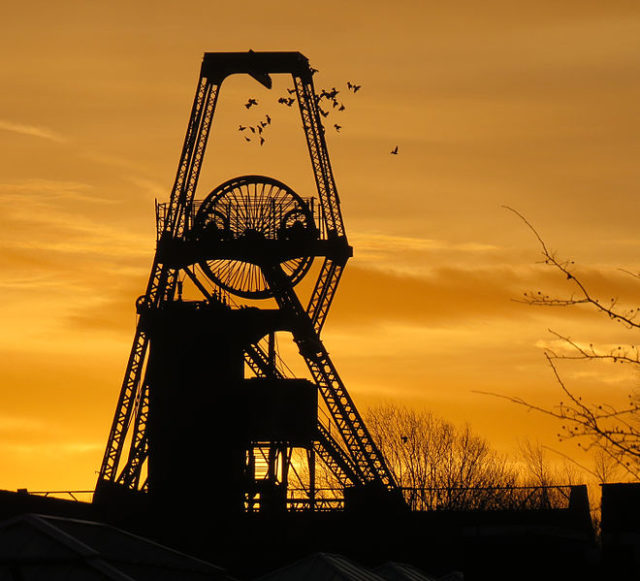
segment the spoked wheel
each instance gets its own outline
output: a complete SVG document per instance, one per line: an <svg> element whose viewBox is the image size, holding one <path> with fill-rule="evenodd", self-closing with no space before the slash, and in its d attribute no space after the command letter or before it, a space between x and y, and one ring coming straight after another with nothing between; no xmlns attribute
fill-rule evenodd
<svg viewBox="0 0 640 581"><path fill-rule="evenodd" d="M274 179L261 176L243 176L228 181L216 188L200 205L194 221L193 230L202 238L221 242L220 246L231 249L229 258L203 260L200 265L206 274L223 289L241 297L255 299L266 298L272 295L254 250L259 249L264 254L277 247L276 242L284 243L287 249L286 258L279 263L292 286L302 279L310 267L313 259L305 242L318 236L311 211L305 201L286 185Z"/></svg>

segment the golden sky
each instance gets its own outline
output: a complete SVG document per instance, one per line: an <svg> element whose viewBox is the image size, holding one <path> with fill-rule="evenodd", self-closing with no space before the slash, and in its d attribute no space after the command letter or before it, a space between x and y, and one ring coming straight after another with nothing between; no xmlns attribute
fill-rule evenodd
<svg viewBox="0 0 640 581"><path fill-rule="evenodd" d="M136 297L143 292L155 248L153 198L166 201L173 181L204 51L298 50L318 69L315 86L345 90L347 80L363 85L358 94L346 96L339 135L328 127L328 143L350 241L355 248L324 330L324 340L348 388L361 407L383 400L425 407L454 421L466 421L503 451L513 450L522 438L534 438L576 455L575 446L556 444L557 424L502 401L474 393L481 389L552 404L559 394L542 352L554 341L547 328L602 345L635 340L601 319L580 312L538 310L511 301L529 289L564 290L565 282L539 266L535 239L505 205L516 208L535 224L550 246L575 259L582 273L603 293L634 299L638 284L617 268L639 271L640 6L637 2L572 0L456 2L417 0L302 3L291 1L27 1L4 7L0 31L0 394L0 489L91 489L99 467L134 330ZM276 103L290 81L277 76L271 93L250 79L230 78L223 85L200 185L199 198L226 179L245 173L265 174L286 182L302 195L311 191L312 177L297 113ZM591 396L616 400L638 381L633 375L585 365L564 370L567 382ZM247 145L235 128L266 113L275 119L263 148ZM260 110L248 112L242 105L251 96L260 99Z"/></svg>

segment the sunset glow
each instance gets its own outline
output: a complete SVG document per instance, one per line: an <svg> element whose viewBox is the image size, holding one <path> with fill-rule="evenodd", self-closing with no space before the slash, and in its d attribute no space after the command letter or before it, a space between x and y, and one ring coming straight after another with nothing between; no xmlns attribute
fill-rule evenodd
<svg viewBox="0 0 640 581"><path fill-rule="evenodd" d="M144 290L155 248L154 200L166 201L172 186L202 56L207 51L285 50L302 52L318 70L315 89L336 87L344 92L346 111L332 113L326 124L328 144L353 257L348 264L323 333L324 342L359 408L384 401L423 407L454 422L466 422L503 452L514 452L522 439L536 439L584 462L589 460L572 442L557 443L558 423L481 392L518 396L550 406L559 399L558 387L543 357L544 348L561 348L549 328L584 342L607 346L639 340L620 326L580 310L537 309L513 300L532 290L569 294L571 284L540 264L538 242L523 222L503 206L515 208L533 223L550 247L575 260L578 270L598 293L636 305L640 282L619 269L640 272L639 191L640 7L634 2L522 2L446 3L429 1L322 3L313 8L292 1L227 3L201 1L109 4L62 0L56 3L32 1L6 8L0 38L0 202L0 316L1 406L0 411L0 489L92 489L101 461L135 327L135 300ZM249 78L231 77L223 85L197 195L201 199L224 180L247 173L273 176L304 196L313 193L313 178L297 111L277 103L291 79L276 76L271 91ZM620 402L638 382L626 369L585 364L563 368L567 383L593 399ZM237 127L267 113L274 119L263 147L245 141ZM261 104L254 111L242 106L250 96ZM357 93L347 94L346 81L363 85Z"/></svg>

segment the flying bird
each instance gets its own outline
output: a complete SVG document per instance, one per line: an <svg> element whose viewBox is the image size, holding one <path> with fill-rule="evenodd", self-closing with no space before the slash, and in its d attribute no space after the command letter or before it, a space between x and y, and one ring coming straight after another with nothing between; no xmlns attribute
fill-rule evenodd
<svg viewBox="0 0 640 581"><path fill-rule="evenodd" d="M395 148L389 153L396 155L398 154L398 147L396 144Z"/></svg>
<svg viewBox="0 0 640 581"><path fill-rule="evenodd" d="M352 83L348 81L347 84L348 89L352 90L355 94L361 87L361 85L357 85Z"/></svg>
<svg viewBox="0 0 640 581"><path fill-rule="evenodd" d="M337 132L341 132L340 131L342 127L343 126L337 125L339 124L334 124L334 128L335 128Z"/></svg>
<svg viewBox="0 0 640 581"><path fill-rule="evenodd" d="M250 142L251 140L250 138L245 136L245 141Z"/></svg>
<svg viewBox="0 0 640 581"><path fill-rule="evenodd" d="M260 139L260 145L262 146L264 144L265 140L265 138L261 136Z"/></svg>
<svg viewBox="0 0 640 581"><path fill-rule="evenodd" d="M323 110L322 108L318 107L320 113L323 117L327 117L329 113L328 112Z"/></svg>
<svg viewBox="0 0 640 581"><path fill-rule="evenodd" d="M244 106L248 109L252 107L252 106L256 106L258 105L258 101L257 100L253 98L249 98L248 102Z"/></svg>
<svg viewBox="0 0 640 581"><path fill-rule="evenodd" d="M266 118L266 124L271 124L271 119L269 115L267 113Z"/></svg>
<svg viewBox="0 0 640 581"><path fill-rule="evenodd" d="M242 131L243 131L247 129L247 127L245 126L239 125L239 129L237 130Z"/></svg>
<svg viewBox="0 0 640 581"><path fill-rule="evenodd" d="M289 88L291 89L287 89L287 92L290 94L292 94L296 93L296 89L295 88L293 89Z"/></svg>

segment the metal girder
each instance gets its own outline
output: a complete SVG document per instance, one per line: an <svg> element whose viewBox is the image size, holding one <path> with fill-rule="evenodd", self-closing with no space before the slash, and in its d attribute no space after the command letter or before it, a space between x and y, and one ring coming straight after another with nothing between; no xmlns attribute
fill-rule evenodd
<svg viewBox="0 0 640 581"><path fill-rule="evenodd" d="M277 370L273 370L267 354L256 344L247 346L245 353L245 361L253 371L257 377L267 377L270 373L274 373L277 378L280 374Z"/></svg>
<svg viewBox="0 0 640 581"><path fill-rule="evenodd" d="M362 484L366 483L366 478L358 469L351 459L339 445L324 425L319 420L318 425L318 440L314 444L314 450L337 479L342 486Z"/></svg>
<svg viewBox="0 0 640 581"><path fill-rule="evenodd" d="M346 237L340 207L339 199L335 182L329 161L323 127L320 118L315 91L311 77L294 76L294 84L312 165L320 202L327 225L327 233L329 238Z"/></svg>
<svg viewBox="0 0 640 581"><path fill-rule="evenodd" d="M145 381L140 392L137 404L137 408L131 445L126 463L118 478L118 483L130 489L138 489L140 484L140 478L143 465L148 455L148 444L147 429L149 413L149 384Z"/></svg>
<svg viewBox="0 0 640 581"><path fill-rule="evenodd" d="M319 276L311 296L307 309L307 313L312 323L315 332L319 335L325 321L339 281L344 267L344 265L337 263L330 258L326 258L323 263Z"/></svg>
<svg viewBox="0 0 640 581"><path fill-rule="evenodd" d="M303 354L304 358L345 443L348 450L361 471L367 476L367 481L374 481L379 482L389 489L396 487L394 479L381 453L374 442L336 370L323 345L317 354Z"/></svg>
<svg viewBox="0 0 640 581"><path fill-rule="evenodd" d="M280 308L289 314L296 323L292 330L294 339L306 363L344 442L349 453L360 470L365 476L367 481L379 482L390 489L396 486L393 476L380 452L367 429L327 352L297 296L291 287L279 264L273 264L264 267L265 276L274 292L274 296Z"/></svg>
<svg viewBox="0 0 640 581"><path fill-rule="evenodd" d="M144 330L144 314L147 309L156 307L163 301L172 299L175 291L176 270L161 263L156 255L144 297L143 297L133 344L127 366L98 479L97 489L102 481L118 481L117 472L136 399L141 397L140 392L148 343L148 338ZM212 85L206 77L201 77L192 110L174 186L172 192L169 205L169 211L164 222L164 230L161 237L175 238L184 234L186 222L186 208L190 206L193 200L220 86ZM134 433L133 442L143 439L142 434ZM140 423L140 429L147 428Z"/></svg>
<svg viewBox="0 0 640 581"><path fill-rule="evenodd" d="M366 476L340 446L328 429L327 429L318 418L318 439L314 444L314 450L341 483L352 485L366 483ZM271 373L275 377L283 377L277 369L272 369L268 356L259 345L250 345L245 354L245 360L257 375L264 377Z"/></svg>

